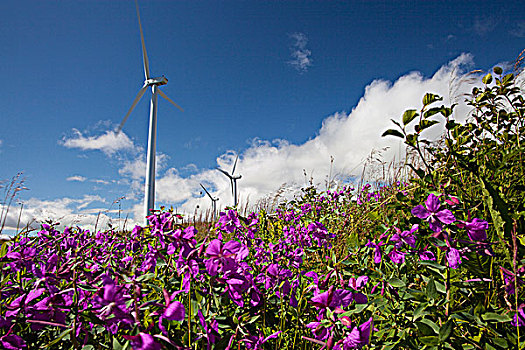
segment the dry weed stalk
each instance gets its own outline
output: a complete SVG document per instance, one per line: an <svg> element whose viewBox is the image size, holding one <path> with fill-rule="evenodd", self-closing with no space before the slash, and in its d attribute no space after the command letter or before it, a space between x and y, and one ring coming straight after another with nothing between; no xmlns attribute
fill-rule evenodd
<svg viewBox="0 0 525 350"><path fill-rule="evenodd" d="M8 213L13 200L17 197L19 192L23 190L28 190L28 188L24 186L25 178L21 178L23 172L20 172L12 178L9 184L5 185L6 181L0 182L0 188L4 188L4 197L1 203L2 209L0 213L0 220L1 224L0 229L0 233L2 232L5 226Z"/></svg>

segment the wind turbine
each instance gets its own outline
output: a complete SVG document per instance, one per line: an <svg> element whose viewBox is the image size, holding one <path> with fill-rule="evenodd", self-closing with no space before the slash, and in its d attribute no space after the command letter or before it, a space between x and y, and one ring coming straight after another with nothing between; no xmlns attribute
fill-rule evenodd
<svg viewBox="0 0 525 350"><path fill-rule="evenodd" d="M207 190L201 183L200 185L206 193L211 200L212 202L212 208L213 212L212 216L212 220L215 221L216 211L216 201L220 200L219 199L218 197L216 198L212 197L210 193Z"/></svg>
<svg viewBox="0 0 525 350"><path fill-rule="evenodd" d="M231 183L233 199L234 199L234 207L237 207L238 202L237 199L237 180L241 178L242 177L239 173L239 175L234 175L235 170L238 158L238 154L237 156L234 163L231 174L222 169L218 167L217 168L217 169L229 178Z"/></svg>
<svg viewBox="0 0 525 350"><path fill-rule="evenodd" d="M152 96L151 97L147 157L147 168L145 186L144 213L147 217L154 208L155 196L155 171L156 143L157 109L157 95L161 96L183 112L183 109L172 100L163 92L160 90L159 86L166 85L168 81L165 76L157 77L152 77L150 74L149 65L141 23L138 4L137 0L135 1L141 39L145 79L143 86L139 91L126 115L117 129L117 134L121 131L129 116L148 88L151 87ZM145 225L148 224L147 219L145 219Z"/></svg>

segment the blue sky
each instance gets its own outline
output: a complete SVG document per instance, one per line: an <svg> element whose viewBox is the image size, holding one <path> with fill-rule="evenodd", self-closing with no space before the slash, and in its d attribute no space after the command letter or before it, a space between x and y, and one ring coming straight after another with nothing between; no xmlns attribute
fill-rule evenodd
<svg viewBox="0 0 525 350"><path fill-rule="evenodd" d="M162 90L186 110L183 114L164 100L159 100L157 149L160 159L157 185L159 204L173 204L190 212L197 205L204 209L210 202L201 198L199 182L205 183L224 205L231 204L228 179L212 169L218 165L229 168L236 152L240 155L238 169L244 178L238 183L242 202L251 204L285 184L290 187L301 185L304 169L320 183L328 175L331 155L341 178L352 175L372 148L386 146L376 135L406 108L416 107L427 88L446 94L456 65L467 69L489 69L495 64L514 60L525 47L525 11L521 1L394 1L280 1L138 1L152 75L165 75L170 81ZM29 190L20 192L19 201L24 203L23 222L48 216L66 222L90 223L100 210L115 209L114 200L124 196L120 207L140 222L140 214L149 104L149 91L127 121L121 136L110 133L120 122L144 81L138 24L133 1L45 1L5 0L0 3L0 44L2 48L0 71L4 83L0 87L0 179L8 179L22 170ZM16 216L13 210L7 221L13 225ZM399 150L399 145L387 144Z"/></svg>

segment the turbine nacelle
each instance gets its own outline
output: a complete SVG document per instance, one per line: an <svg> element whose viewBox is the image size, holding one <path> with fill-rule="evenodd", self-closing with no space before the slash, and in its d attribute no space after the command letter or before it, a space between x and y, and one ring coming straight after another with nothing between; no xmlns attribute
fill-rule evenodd
<svg viewBox="0 0 525 350"><path fill-rule="evenodd" d="M161 77L153 78L146 79L144 82L144 86L152 86L154 85L159 86L166 85L168 81L168 79L164 76Z"/></svg>

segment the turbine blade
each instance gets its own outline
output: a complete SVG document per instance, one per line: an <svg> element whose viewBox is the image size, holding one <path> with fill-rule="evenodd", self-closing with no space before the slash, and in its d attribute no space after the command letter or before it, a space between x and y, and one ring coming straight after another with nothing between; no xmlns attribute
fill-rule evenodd
<svg viewBox="0 0 525 350"><path fill-rule="evenodd" d="M160 95L161 96L171 103L176 107L182 111L183 113L184 111L184 110L172 100L161 90L159 89L157 89L157 91Z"/></svg>
<svg viewBox="0 0 525 350"><path fill-rule="evenodd" d="M123 126L127 120L130 114L137 104L144 94L147 88L147 86L143 86L139 91L130 108L117 129L117 133L118 133L122 130Z"/></svg>
<svg viewBox="0 0 525 350"><path fill-rule="evenodd" d="M145 76L146 80L150 78L149 65L149 63L146 50L144 38L143 31L141 24L139 9L137 0L135 0L136 6L137 15L138 19L141 38L142 49L143 57L144 68Z"/></svg>
<svg viewBox="0 0 525 350"><path fill-rule="evenodd" d="M212 197L205 187L201 184L200 185L206 193L210 198L213 202L213 198Z"/></svg>
<svg viewBox="0 0 525 350"><path fill-rule="evenodd" d="M232 175L232 177L235 171L236 166L238 159L238 153L234 162L233 168L231 173Z"/></svg>
<svg viewBox="0 0 525 350"><path fill-rule="evenodd" d="M232 196L234 196L234 183L233 178L230 177L231 184Z"/></svg>
<svg viewBox="0 0 525 350"><path fill-rule="evenodd" d="M222 169L217 167L217 171L218 170L228 177L229 178L231 179L232 177L231 175Z"/></svg>

